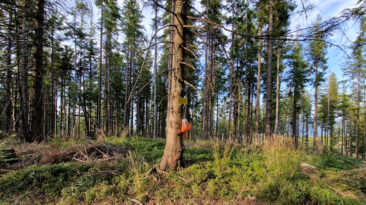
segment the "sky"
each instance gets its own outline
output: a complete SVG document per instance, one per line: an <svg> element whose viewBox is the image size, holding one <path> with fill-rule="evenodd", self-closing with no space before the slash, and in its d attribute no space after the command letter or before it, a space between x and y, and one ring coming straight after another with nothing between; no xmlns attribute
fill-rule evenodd
<svg viewBox="0 0 366 205"><path fill-rule="evenodd" d="M327 20L333 17L339 16L344 9L356 7L358 0L303 0L304 4L308 4L310 3L314 5L314 9L307 13L307 19L305 16L293 15L291 21L291 29L295 29L299 24L301 28L311 26L315 21L318 14L323 20ZM328 40L334 44L342 46L349 55L351 54L351 50L346 47L349 47L356 38L358 34L359 29L359 25L353 19L341 27L342 30L338 30L334 32L332 36L330 36ZM346 65L347 54L339 48L335 47L328 47L326 58L328 59L327 63L328 69L328 74L333 71L336 75L338 80L345 80L343 69ZM297 5L302 5L300 0L296 0ZM301 6L298 6L296 10L301 9Z"/></svg>

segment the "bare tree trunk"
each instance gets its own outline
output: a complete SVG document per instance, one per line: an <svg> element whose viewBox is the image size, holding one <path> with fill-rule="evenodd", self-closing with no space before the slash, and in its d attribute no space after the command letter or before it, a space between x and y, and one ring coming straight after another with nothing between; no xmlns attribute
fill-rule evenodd
<svg viewBox="0 0 366 205"><path fill-rule="evenodd" d="M308 133L309 129L309 126L308 122L309 120L307 116L306 119L306 151L308 151L309 137L309 131Z"/></svg>
<svg viewBox="0 0 366 205"><path fill-rule="evenodd" d="M344 116L342 117L341 126L342 126L341 129L341 152L342 156L344 152L344 126L345 128L344 123L345 123L344 120Z"/></svg>
<svg viewBox="0 0 366 205"><path fill-rule="evenodd" d="M57 129L57 97L56 78L55 73L56 73L54 61L54 26L52 26L51 33L51 76L51 86L52 102L51 127L51 135L54 137L56 137Z"/></svg>
<svg viewBox="0 0 366 205"><path fill-rule="evenodd" d="M32 100L32 125L31 130L32 128L31 134L32 136L30 141L34 141L37 140L38 142L42 141L44 137L42 132L42 128L44 123L42 115L44 110L43 103L43 72L44 74L43 65L43 44L44 22L44 8L45 0L37 0L35 3L36 9L36 13L34 21L35 29L33 51L34 49L33 62L35 75L34 86L34 94Z"/></svg>
<svg viewBox="0 0 366 205"><path fill-rule="evenodd" d="M71 101L71 89L69 86L68 99L68 125L67 123L68 127L68 137L71 137L72 135L72 123L73 125L72 121L73 117L72 119L71 106L72 106Z"/></svg>
<svg viewBox="0 0 366 205"><path fill-rule="evenodd" d="M280 54L281 50L279 47L277 50L277 69L276 86L276 108L275 119L275 126L274 133L277 134L279 133L279 104L280 98L279 100L280 92Z"/></svg>
<svg viewBox="0 0 366 205"><path fill-rule="evenodd" d="M158 27L157 23L158 19L158 7L155 3L154 9L155 15L155 20L154 24L155 36L156 34L154 41L155 39L154 58L154 67L153 74L154 78L153 97L154 110L153 119L153 139L156 139L157 137L157 121L158 123L157 116L157 75L157 62L158 48L157 35Z"/></svg>
<svg viewBox="0 0 366 205"><path fill-rule="evenodd" d="M131 61L130 59L132 55L132 53L130 47L127 55L128 63L128 64L126 68L125 83L125 96L124 115L124 129L127 129L128 131L127 136L129 136L129 128L130 110L130 99L129 101L130 93L131 75Z"/></svg>
<svg viewBox="0 0 366 205"><path fill-rule="evenodd" d="M318 79L317 81L318 75L318 69L319 68L315 67L315 83L314 88L315 86L314 103L314 121L313 144L313 150L316 151L317 151L316 149L317 131L318 130L317 125L317 118L318 100ZM317 64L316 62L315 65Z"/></svg>
<svg viewBox="0 0 366 205"><path fill-rule="evenodd" d="M133 136L134 126L134 102L133 89L131 89L130 108L130 117L129 132L129 136ZM133 88L132 84L133 85L135 81L135 48L136 50L134 43L133 43L132 50L131 68L132 69L131 74L131 81L130 88ZM132 41L135 42L135 38L134 41Z"/></svg>
<svg viewBox="0 0 366 205"><path fill-rule="evenodd" d="M232 131L231 127L232 123L233 107L233 96L234 88L233 90L234 84L234 64L233 60L234 56L234 50L235 34L233 31L231 34L231 50L230 69L230 75L229 73L230 80L230 84L229 105L228 128L229 142L232 142ZM235 20L236 19L232 18L232 23L231 21L232 26L232 30L236 29L235 28ZM232 13L234 17L235 14L235 8L233 4L232 5Z"/></svg>
<svg viewBox="0 0 366 205"><path fill-rule="evenodd" d="M98 92L97 111L97 127L100 128L101 128L101 108L102 90L102 72L103 48L103 36L104 18L104 1L102 0L101 7L101 16L100 31L100 35L99 60L99 71Z"/></svg>
<svg viewBox="0 0 366 205"><path fill-rule="evenodd" d="M20 72L21 76L21 117L22 115L21 120L22 131L19 135L23 136L23 140L27 141L31 141L30 137L29 120L29 113L28 109L29 105L28 92L28 53L29 55L28 48L28 24L27 19L24 15L23 19L23 23L22 28L23 35L22 40L23 38L22 53L22 64ZM27 9L29 5L28 6L27 2L24 9Z"/></svg>
<svg viewBox="0 0 366 205"><path fill-rule="evenodd" d="M6 129L7 134L11 134L11 133L13 129L13 125L12 112L13 112L12 97L12 58L11 59L12 51L12 23L13 19L11 10L10 12L9 10L8 34L7 38L6 59L6 95L5 93L6 99L6 113L5 111L6 119Z"/></svg>
<svg viewBox="0 0 366 205"><path fill-rule="evenodd" d="M361 85L361 73L359 70L358 75L358 79L357 77L358 82L357 87L357 100L356 117L356 149L355 147L356 158L360 157L359 156L359 151L358 153L359 145L359 136L360 118L360 109L361 93L360 89Z"/></svg>
<svg viewBox="0 0 366 205"><path fill-rule="evenodd" d="M172 61L172 72L170 77L171 89L168 98L167 118L166 135L166 143L163 156L161 161L159 167L164 170L168 168L171 169L175 169L180 168L183 164L183 149L182 134L180 131L180 127L182 120L181 110L181 106L178 101L181 96L182 90L182 67L181 63L183 60L183 51L182 46L184 42L184 33L183 28L184 22L183 17L184 7L185 1L181 0L176 0L175 5L174 26L175 24L174 33L174 44L173 51L174 53Z"/></svg>
<svg viewBox="0 0 366 205"><path fill-rule="evenodd" d="M294 145L295 149L299 148L298 147L298 143L297 128L297 105L298 91L296 87L295 87L293 91L293 102L292 119L292 138Z"/></svg>
<svg viewBox="0 0 366 205"><path fill-rule="evenodd" d="M349 156L352 156L353 154L352 146L353 142L352 137L353 139L353 125L354 127L353 122L354 124L353 120L354 122L353 116L353 112L351 115L350 122L349 137Z"/></svg>
<svg viewBox="0 0 366 205"><path fill-rule="evenodd" d="M238 78L236 78L237 90L237 97L236 102L235 115L236 120L234 120L235 128L235 139L238 140L239 140L240 121L241 113L240 109L241 107L241 86L240 79Z"/></svg>
<svg viewBox="0 0 366 205"><path fill-rule="evenodd" d="M321 130L321 143L324 144L324 139L323 141L324 135L324 125L322 122L320 126Z"/></svg>
<svg viewBox="0 0 366 205"><path fill-rule="evenodd" d="M260 105L260 89L261 71L261 39L259 39L258 42L258 61L257 78L257 85L256 102L256 135L257 141L259 138L259 123ZM262 34L262 27L259 27L258 30L258 36L261 36Z"/></svg>
<svg viewBox="0 0 366 205"><path fill-rule="evenodd" d="M110 120L111 122L110 99L110 65L111 51L112 35L110 30L109 32L107 28L106 46L106 50L105 48L106 54L106 58L105 56L106 61L105 74L105 100L104 98L105 104L105 111L104 115L105 127L105 132L106 136L109 136L110 134L110 129L111 125Z"/></svg>
<svg viewBox="0 0 366 205"><path fill-rule="evenodd" d="M269 3L270 3L269 14L268 35L269 35L268 44L267 68L266 87L266 95L267 93L266 100L266 125L265 134L267 138L271 136L271 132L272 108L272 38L273 16L273 0L270 0Z"/></svg>
<svg viewBox="0 0 366 205"><path fill-rule="evenodd" d="M65 123L64 119L65 105L65 83L64 76L62 77L61 88L61 94L60 92L61 97L60 114L60 136L62 137L64 134L64 121Z"/></svg>
<svg viewBox="0 0 366 205"><path fill-rule="evenodd" d="M20 22L19 22L21 19L16 9L14 13L15 24L14 28L15 32L15 36L16 50L15 54L16 60L16 69L17 75L16 80L15 87L13 87L15 96L15 103L13 104L22 104L21 99L21 91L22 87L21 80L21 51L20 36L21 32L20 27ZM18 130L22 130L21 121L22 123L22 112L21 110L22 106L16 107L18 106L14 106L14 120L16 115L18 119L13 121L13 127L17 129L13 130L15 131L19 134ZM23 136L21 135L19 135L19 136Z"/></svg>

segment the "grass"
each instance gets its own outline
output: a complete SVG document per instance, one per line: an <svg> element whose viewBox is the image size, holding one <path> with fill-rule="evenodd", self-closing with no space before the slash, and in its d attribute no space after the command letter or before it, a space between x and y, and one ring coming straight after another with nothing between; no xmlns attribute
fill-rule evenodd
<svg viewBox="0 0 366 205"><path fill-rule="evenodd" d="M70 204L85 203L89 204L105 202L107 203L139 201L143 203L150 201L159 202L163 204L168 201L184 203L192 203L196 199L223 200L229 202L240 201L254 196L257 200L270 204L302 204L306 203L319 204L366 204L366 170L359 169L362 161L330 153L325 153L321 155L307 155L302 151L294 150L288 140L282 138L278 140L268 141L263 145L251 149L238 145L226 145L219 143L204 141L189 142L185 149L184 156L186 167L175 172L148 172L158 163L162 156L165 142L161 140L153 140L139 137L125 138L111 137L102 139L107 142L127 148L129 152L127 157L116 161L90 164L72 163L57 164L41 166L32 166L25 169L4 174L0 178L0 200L4 203L11 203L15 201L21 201L25 203L49 203ZM318 167L316 171L304 171L299 167L303 161ZM70 142L59 140L50 143L69 146Z"/></svg>

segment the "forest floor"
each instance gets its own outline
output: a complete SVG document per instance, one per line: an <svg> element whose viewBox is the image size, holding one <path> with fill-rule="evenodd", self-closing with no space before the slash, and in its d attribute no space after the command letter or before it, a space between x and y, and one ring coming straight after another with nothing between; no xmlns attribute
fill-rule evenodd
<svg viewBox="0 0 366 205"><path fill-rule="evenodd" d="M109 137L93 141L56 138L47 143L39 144L18 144L13 136L0 141L0 204L255 204L366 204L366 164L360 160L343 156L336 153L308 154L303 151L293 149L289 141L283 138L260 145L247 146L209 141L186 141L184 155L185 167L175 172L167 172L157 169L157 165L163 153L165 141L138 137L126 138Z"/></svg>

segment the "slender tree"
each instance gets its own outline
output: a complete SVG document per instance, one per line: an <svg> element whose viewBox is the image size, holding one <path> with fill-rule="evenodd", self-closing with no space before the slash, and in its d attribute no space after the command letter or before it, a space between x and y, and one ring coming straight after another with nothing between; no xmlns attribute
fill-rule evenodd
<svg viewBox="0 0 366 205"><path fill-rule="evenodd" d="M312 63L312 71L314 74L314 108L314 127L313 129L314 131L313 135L314 139L313 144L313 148L316 149L316 143L318 131L318 125L317 127L318 119L318 88L321 83L324 79L323 80L324 73L326 69L326 60L325 56L326 48L327 47L324 41L323 41L325 37L325 33L320 32L316 32L314 38L314 40L310 42L310 55ZM319 28L319 24L317 23L314 26L314 31L317 31ZM320 17L318 17L316 22L320 22L321 21Z"/></svg>
<svg viewBox="0 0 366 205"><path fill-rule="evenodd" d="M303 91L304 87L308 80L307 74L308 72L308 66L306 62L302 57L302 48L300 44L296 44L294 48L293 48L291 52L290 62L290 69L287 75L287 80L292 90L292 104L293 102L292 109L292 139L295 147L297 150L298 146L297 120L299 113L299 100Z"/></svg>

